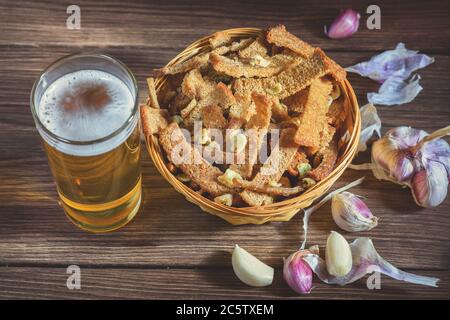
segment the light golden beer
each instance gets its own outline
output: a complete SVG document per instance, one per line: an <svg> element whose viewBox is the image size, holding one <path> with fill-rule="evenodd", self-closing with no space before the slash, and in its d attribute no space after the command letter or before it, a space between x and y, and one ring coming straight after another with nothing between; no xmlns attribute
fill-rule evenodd
<svg viewBox="0 0 450 320"><path fill-rule="evenodd" d="M61 204L70 220L82 229L94 232L112 231L128 223L136 214L139 208L141 199L140 142L139 115L137 111L137 88L134 78L125 66L109 56L99 55L75 55L56 62L56 70L51 66L36 83L32 95L32 111L47 155L50 168L55 180ZM103 70L95 70L100 64ZM70 69L64 68L68 64Z"/></svg>

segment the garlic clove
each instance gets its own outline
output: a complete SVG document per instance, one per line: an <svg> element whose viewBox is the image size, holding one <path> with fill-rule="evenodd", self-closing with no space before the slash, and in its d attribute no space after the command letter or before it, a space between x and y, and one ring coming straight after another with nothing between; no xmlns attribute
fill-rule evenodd
<svg viewBox="0 0 450 320"><path fill-rule="evenodd" d="M311 165L308 163L300 163L297 167L299 174L299 178L301 178L305 177L308 172L312 169Z"/></svg>
<svg viewBox="0 0 450 320"><path fill-rule="evenodd" d="M239 180L243 180L242 176L238 173L228 168L223 175L217 177L217 180L221 183L229 187L234 187L234 183L233 181L234 179Z"/></svg>
<svg viewBox="0 0 450 320"><path fill-rule="evenodd" d="M334 196L333 196L331 205L332 217L336 224L342 229L349 232L367 231L372 229L378 225L378 218L374 217L372 213L365 203L357 196L349 192L343 192Z"/></svg>
<svg viewBox="0 0 450 320"><path fill-rule="evenodd" d="M191 181L190 177L187 175L183 173L179 174L176 177L178 180L184 183L187 183Z"/></svg>
<svg viewBox="0 0 450 320"><path fill-rule="evenodd" d="M337 100L341 95L341 93L340 86L338 84L334 84L332 89L332 93L331 91L330 95L333 100Z"/></svg>
<svg viewBox="0 0 450 320"><path fill-rule="evenodd" d="M448 181L447 171L444 165L439 162L433 161L429 161L425 166L425 168L416 173L412 179L411 186L412 194L416 203L420 206L425 207L436 207L444 201L447 195L449 179Z"/></svg>
<svg viewBox="0 0 450 320"><path fill-rule="evenodd" d="M352 267L352 255L349 244L345 238L342 235L332 230L327 240L326 249L326 265L328 273L337 277L341 277L347 275L350 271Z"/></svg>
<svg viewBox="0 0 450 320"><path fill-rule="evenodd" d="M283 276L288 285L296 292L302 294L309 294L311 290L312 286L312 282L313 274L311 267L303 260L303 255L310 253L308 250L301 250L292 254L286 259L284 261L283 272Z"/></svg>
<svg viewBox="0 0 450 320"><path fill-rule="evenodd" d="M274 269L271 267L265 264L242 248L240 248L236 243L232 256L232 263L233 269L236 275L241 281L250 286L259 287L267 286L272 284L274 273Z"/></svg>
<svg viewBox="0 0 450 320"><path fill-rule="evenodd" d="M358 30L359 24L360 14L352 9L347 9L341 11L340 15L335 19L328 29L325 26L325 33L329 38L334 39L339 39L348 38Z"/></svg>
<svg viewBox="0 0 450 320"><path fill-rule="evenodd" d="M238 133L234 133L230 138L231 139L230 142L231 152L235 152L238 153L242 151L246 147L247 143L247 138L245 134L240 132L236 132Z"/></svg>
<svg viewBox="0 0 450 320"><path fill-rule="evenodd" d="M228 206L232 206L233 202L233 195L231 194L225 194L214 198L214 202Z"/></svg>

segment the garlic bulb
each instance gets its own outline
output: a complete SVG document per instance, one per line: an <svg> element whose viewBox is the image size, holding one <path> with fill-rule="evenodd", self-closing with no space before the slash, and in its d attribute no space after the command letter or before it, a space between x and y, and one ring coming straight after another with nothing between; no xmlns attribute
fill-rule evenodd
<svg viewBox="0 0 450 320"><path fill-rule="evenodd" d="M284 260L283 274L284 278L287 283L292 289L298 293L303 294L309 294L312 287L312 283L313 273L311 269L307 263L303 261L303 256L311 252L308 250L300 250L290 255L287 259Z"/></svg>
<svg viewBox="0 0 450 320"><path fill-rule="evenodd" d="M389 130L382 138L374 142L372 146L372 163L359 165L350 165L349 167L354 169L361 170L371 169L374 175L377 179L390 181L411 188L414 199L419 206L428 207L433 207L438 205L444 201L447 194L450 175L450 147L446 141L440 138L450 134L450 126L438 130L430 134L425 131L403 126Z"/></svg>
<svg viewBox="0 0 450 320"><path fill-rule="evenodd" d="M378 179L389 180L396 182L401 182L410 180L415 171L415 164L411 150L415 146L427 135L426 131L414 129L410 127L399 127L388 131L384 137L374 142L372 146L372 162L376 165L373 169L374 174Z"/></svg>
<svg viewBox="0 0 450 320"><path fill-rule="evenodd" d="M242 248L240 248L236 243L232 256L232 263L233 269L236 275L241 281L250 286L258 287L267 286L271 284L273 280L274 272L273 268L265 264Z"/></svg>
<svg viewBox="0 0 450 320"><path fill-rule="evenodd" d="M357 196L349 192L343 192L334 196L333 195L331 207L332 216L336 224L342 229L349 232L366 231L376 227L378 223L378 218L374 216L365 203Z"/></svg>
<svg viewBox="0 0 450 320"><path fill-rule="evenodd" d="M347 275L350 271L352 267L352 255L349 244L345 238L342 235L332 230L327 240L326 249L326 265L328 273L332 275L337 277L341 277Z"/></svg>

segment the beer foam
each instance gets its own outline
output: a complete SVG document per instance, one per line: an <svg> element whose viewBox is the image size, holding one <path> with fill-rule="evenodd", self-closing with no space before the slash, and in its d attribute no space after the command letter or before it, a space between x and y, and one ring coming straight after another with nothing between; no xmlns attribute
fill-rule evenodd
<svg viewBox="0 0 450 320"><path fill-rule="evenodd" d="M95 140L108 136L122 126L130 116L134 107L134 98L130 90L122 80L107 72L96 70L82 70L69 73L59 78L50 85L42 95L37 111L41 123L52 133L62 138L73 141L83 142ZM75 146L69 148L60 144L52 144L59 150L70 154L83 155L98 154L113 149L127 138L120 134L111 141L96 151L91 148L89 152L85 146L84 151L76 150ZM119 137L121 141L116 141Z"/></svg>

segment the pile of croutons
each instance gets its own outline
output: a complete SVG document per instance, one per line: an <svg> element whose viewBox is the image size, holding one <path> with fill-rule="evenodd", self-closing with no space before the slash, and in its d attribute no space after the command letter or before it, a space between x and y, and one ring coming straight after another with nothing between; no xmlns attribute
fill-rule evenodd
<svg viewBox="0 0 450 320"><path fill-rule="evenodd" d="M256 38L233 39L223 32L216 33L209 40L209 45L174 65L155 70L156 74L166 78L156 93L153 77L148 79L150 95L147 104L141 106L141 117L145 135L156 135L167 160L167 168L180 180L202 195L216 202L230 206L261 206L299 195L331 173L338 158L342 127L347 115L339 84L346 78L346 72L319 48L315 48L288 32L284 26L280 25L267 30L263 36Z"/></svg>

